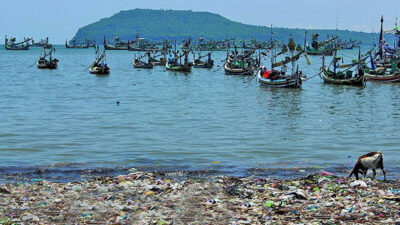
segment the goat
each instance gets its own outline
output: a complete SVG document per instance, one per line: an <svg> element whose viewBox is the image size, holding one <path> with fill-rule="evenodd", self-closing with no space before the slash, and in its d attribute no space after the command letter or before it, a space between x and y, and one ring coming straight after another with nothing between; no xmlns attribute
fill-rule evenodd
<svg viewBox="0 0 400 225"><path fill-rule="evenodd" d="M373 170L374 178L376 177L376 170L377 168L381 169L384 175L384 180L386 180L386 171L384 170L383 161L383 153L379 151L377 152L373 152L360 156L353 169L349 176L350 177L354 174L356 178L357 181L359 177L358 174L360 173L364 175L364 179L366 176L369 168Z"/></svg>

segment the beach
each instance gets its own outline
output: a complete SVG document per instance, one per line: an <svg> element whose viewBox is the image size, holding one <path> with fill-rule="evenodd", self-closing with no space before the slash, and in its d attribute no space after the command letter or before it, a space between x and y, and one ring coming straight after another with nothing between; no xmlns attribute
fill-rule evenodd
<svg viewBox="0 0 400 225"><path fill-rule="evenodd" d="M162 174L153 172L143 172L131 169L129 174L112 177L99 177L88 181L60 183L38 179L33 179L27 183L4 184L0 186L0 225L23 224L156 224L160 225L171 224L400 224L400 215L398 211L398 203L400 199L400 180L385 181L368 178L357 181L352 178L339 177L324 171L301 178L287 179L221 176L209 176L202 178L188 178L179 173Z"/></svg>

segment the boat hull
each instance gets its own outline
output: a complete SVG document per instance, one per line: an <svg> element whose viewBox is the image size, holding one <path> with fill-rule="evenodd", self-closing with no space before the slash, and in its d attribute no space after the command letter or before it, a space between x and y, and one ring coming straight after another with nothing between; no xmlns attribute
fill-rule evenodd
<svg viewBox="0 0 400 225"><path fill-rule="evenodd" d="M365 75L367 81L376 82L400 82L400 73L391 74L387 75L375 75L367 73Z"/></svg>
<svg viewBox="0 0 400 225"><path fill-rule="evenodd" d="M22 47L18 47L5 45L5 49L8 50L29 50L29 47L31 46L27 45Z"/></svg>
<svg viewBox="0 0 400 225"><path fill-rule="evenodd" d="M357 76L359 77L345 78L342 79L338 78L334 78L328 75L325 69L321 74L321 76L324 82L327 83L335 84L340 85L350 85L361 86L365 86L366 84L366 80L365 75Z"/></svg>
<svg viewBox="0 0 400 225"><path fill-rule="evenodd" d="M300 88L302 84L301 79L297 78L286 79L282 79L272 80L264 78L261 73L261 71L260 69L257 73L257 77L260 84L260 85L269 87L284 88Z"/></svg>
<svg viewBox="0 0 400 225"><path fill-rule="evenodd" d="M107 67L100 67L96 66L92 66L89 68L89 72L92 74L103 75L108 75L110 73L110 69Z"/></svg>
<svg viewBox="0 0 400 225"><path fill-rule="evenodd" d="M38 69L57 69L57 65L58 59L52 59L51 61L47 60L39 59L36 64Z"/></svg>
<svg viewBox="0 0 400 225"><path fill-rule="evenodd" d="M254 73L254 69L250 66L246 68L230 68L225 62L224 66L225 74L228 75L247 75L245 76L253 75Z"/></svg>
<svg viewBox="0 0 400 225"><path fill-rule="evenodd" d="M170 63L166 63L166 69L171 71L184 72L191 72L191 67L185 67L181 65L174 66L169 64Z"/></svg>
<svg viewBox="0 0 400 225"><path fill-rule="evenodd" d="M135 68L146 69L152 69L153 68L153 64L137 64L133 63L133 67Z"/></svg>

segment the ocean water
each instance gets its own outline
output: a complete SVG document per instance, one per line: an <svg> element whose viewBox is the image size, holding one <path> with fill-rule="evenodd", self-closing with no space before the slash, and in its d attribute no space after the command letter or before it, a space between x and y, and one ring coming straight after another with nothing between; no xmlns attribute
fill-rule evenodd
<svg viewBox="0 0 400 225"><path fill-rule="evenodd" d="M224 75L222 67L226 52L212 53L217 65L212 69L194 69L188 74L169 72L163 66L149 70L133 69L132 62L135 53L126 51L107 51L107 59L112 73L107 76L95 76L85 70L94 60L94 49L66 49L62 46L57 46L55 56L60 60L58 70L39 70L33 65L40 53L40 48L33 48L28 51L5 51L2 46L0 52L0 183L42 177L58 180L83 179L92 176L125 173L131 167L149 171L184 171L188 173L269 176L283 177L304 176L308 173L324 169L345 176L354 165L358 156L373 151L382 150L389 179L397 179L399 170L400 122L400 83L382 84L369 82L365 88L324 84L318 76L304 82L302 89L278 89L261 87L256 80L249 77ZM299 67L310 77L317 73L321 65L320 56L310 56L313 65L307 66L303 57L299 62ZM357 56L358 50L348 50L339 52L347 61Z"/></svg>

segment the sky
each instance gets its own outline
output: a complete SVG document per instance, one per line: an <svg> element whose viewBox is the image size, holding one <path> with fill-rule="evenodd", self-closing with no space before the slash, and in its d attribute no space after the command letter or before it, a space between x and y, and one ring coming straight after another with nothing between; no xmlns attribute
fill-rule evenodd
<svg viewBox="0 0 400 225"><path fill-rule="evenodd" d="M4 43L4 35L13 36L18 40L24 37L34 37L37 41L41 38L50 37L50 42L60 44L73 37L79 28L99 20L105 17L109 17L122 10L127 10L136 8L157 9L167 9L201 11L206 11L219 14L231 20L247 24L281 27L316 29L335 29L338 23L338 28L366 32L379 31L379 21L382 14L385 18L384 29L389 30L395 25L396 11L400 12L399 0L336 0L332 1L328 0L231 0L111 0L16 0L11 1L3 0L0 9L0 41Z"/></svg>

